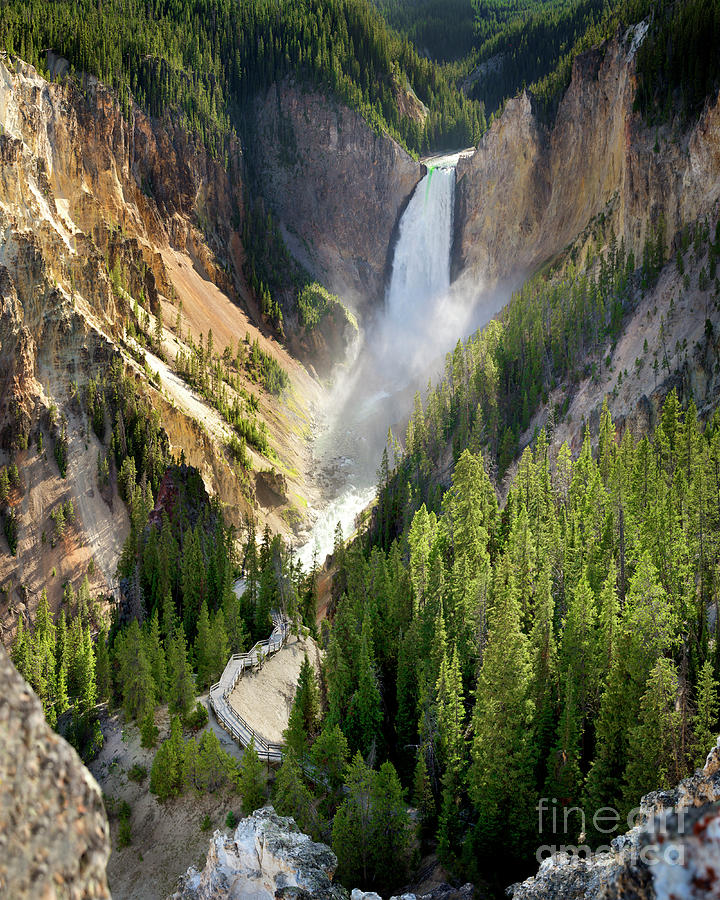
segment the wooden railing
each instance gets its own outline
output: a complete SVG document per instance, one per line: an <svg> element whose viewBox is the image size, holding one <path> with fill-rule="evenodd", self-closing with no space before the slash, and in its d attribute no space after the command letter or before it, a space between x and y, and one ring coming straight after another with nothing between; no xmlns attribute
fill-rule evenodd
<svg viewBox="0 0 720 900"><path fill-rule="evenodd" d="M252 740L260 758L266 760L268 764L281 762L284 745L268 741L250 726L245 719L230 706L228 699L245 670L262 664L263 660L280 650L287 640L289 629L289 622L284 618L274 615L273 620L275 626L269 638L263 641L257 642L249 652L233 655L229 660L219 681L210 688L209 696L210 704L218 721L242 746L247 747Z"/></svg>

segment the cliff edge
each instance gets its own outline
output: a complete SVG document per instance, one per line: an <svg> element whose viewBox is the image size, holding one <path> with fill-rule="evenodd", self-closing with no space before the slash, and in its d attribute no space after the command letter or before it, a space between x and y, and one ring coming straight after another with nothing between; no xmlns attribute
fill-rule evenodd
<svg viewBox="0 0 720 900"><path fill-rule="evenodd" d="M99 900L110 897L105 872L110 850L107 821L99 787L72 748L47 726L39 699L18 673L0 645L0 809L0 895L13 900L67 898L74 900Z"/></svg>

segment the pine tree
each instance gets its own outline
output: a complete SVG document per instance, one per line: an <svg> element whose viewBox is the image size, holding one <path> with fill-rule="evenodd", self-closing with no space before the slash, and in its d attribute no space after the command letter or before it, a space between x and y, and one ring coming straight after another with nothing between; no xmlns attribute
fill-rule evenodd
<svg viewBox="0 0 720 900"><path fill-rule="evenodd" d="M629 745L629 760L625 774L627 805L631 806L640 797L655 787L671 787L684 777L686 766L681 751L680 728L680 714L677 704L679 685L677 669L672 660L660 657L655 664L650 674L641 702L638 722L631 731Z"/></svg>
<svg viewBox="0 0 720 900"><path fill-rule="evenodd" d="M181 570L182 602L182 619L186 634L191 638L194 633L202 602L205 598L206 585L205 570L205 561L203 555L199 527L194 529L187 528L184 537Z"/></svg>
<svg viewBox="0 0 720 900"><path fill-rule="evenodd" d="M223 606L226 631L230 654L245 652L250 647L250 636L240 610L240 602L232 590L226 594Z"/></svg>
<svg viewBox="0 0 720 900"><path fill-rule="evenodd" d="M111 687L110 660L107 645L107 631L104 625L101 629L96 642L96 673L97 696L98 702L104 702L109 700Z"/></svg>
<svg viewBox="0 0 720 900"><path fill-rule="evenodd" d="M362 629L357 688L351 699L348 714L348 726L354 747L369 752L372 747L376 747L381 739L380 729L383 719L380 694L375 671L370 630L369 617L365 616Z"/></svg>
<svg viewBox="0 0 720 900"><path fill-rule="evenodd" d="M457 647L455 647L449 665L446 657L443 661L437 685L438 707L437 719L442 761L447 768L451 768L459 774L466 758L464 736L464 723L465 715L462 679L461 680Z"/></svg>
<svg viewBox="0 0 720 900"><path fill-rule="evenodd" d="M392 886L404 881L409 871L412 832L403 790L396 771L391 762L386 761L381 766L374 778L372 801L373 812L372 843L373 883L384 893L388 892Z"/></svg>
<svg viewBox="0 0 720 900"><path fill-rule="evenodd" d="M589 719L599 693L599 680L596 666L598 657L596 630L597 614L593 592L584 573L572 593L563 629L561 648L561 664L566 676L572 678L574 682L572 690L573 702L580 715L582 720Z"/></svg>
<svg viewBox="0 0 720 900"><path fill-rule="evenodd" d="M168 695L170 711L184 717L191 711L195 695L192 672L188 661L184 630L180 626L170 642L167 655L168 681Z"/></svg>
<svg viewBox="0 0 720 900"><path fill-rule="evenodd" d="M557 800L560 806L557 817L559 831L557 835L559 841L577 842L582 824L578 819L578 814L570 811L580 807L583 781L580 765L582 727L581 726L582 715L578 705L576 678L569 671L565 677L565 689L560 720L558 726L556 743L547 760L547 770L548 774L544 794ZM549 827L545 823L542 828L547 832Z"/></svg>
<svg viewBox="0 0 720 900"><path fill-rule="evenodd" d="M69 707L69 701L67 687L67 674L66 665L63 659L59 666L57 676L57 686L55 692L55 709L58 716L62 715Z"/></svg>
<svg viewBox="0 0 720 900"><path fill-rule="evenodd" d="M313 799L311 794L302 779L302 773L294 752L286 753L276 778L274 789L274 806L277 812L281 815L293 817L301 830L305 833L309 834L315 839L319 839L320 833L316 816L313 810Z"/></svg>
<svg viewBox="0 0 720 900"><path fill-rule="evenodd" d="M149 622L145 626L145 649L150 665L156 692L156 702L163 702L167 696L167 675L166 658L160 631L157 608L155 609Z"/></svg>
<svg viewBox="0 0 720 900"><path fill-rule="evenodd" d="M680 630L677 608L669 599L663 588L649 553L645 551L639 559L627 593L623 617L623 626L618 635L616 654L601 702L596 731L596 754L587 779L587 806L594 808L604 805L612 805L621 812L630 808L638 798L632 800L620 776L630 763L629 740L637 726L642 699L651 670L661 655L674 647ZM636 475L637 485L644 493L645 487L640 483L638 476L644 480L645 475L640 468Z"/></svg>
<svg viewBox="0 0 720 900"><path fill-rule="evenodd" d="M303 759L307 751L308 737L305 727L305 722L301 705L296 702L294 702L289 715L288 725L283 735L284 741L287 749L295 755L297 759Z"/></svg>
<svg viewBox="0 0 720 900"><path fill-rule="evenodd" d="M616 586L617 572L614 562L611 562L608 572L600 597L598 652L598 674L602 679L606 678L613 664L615 656L618 636L619 620L619 610Z"/></svg>
<svg viewBox="0 0 720 900"><path fill-rule="evenodd" d="M82 675L81 688L79 696L79 705L81 710L86 712L92 709L95 705L97 698L97 691L95 677L95 657L93 649L92 639L89 624L84 632L84 636L82 656Z"/></svg>
<svg viewBox="0 0 720 900"><path fill-rule="evenodd" d="M720 687L713 674L713 667L710 660L706 660L701 669L698 681L697 692L697 711L693 721L693 759L695 767L702 767L710 750L716 745L718 732L718 719L720 712L720 702L719 697Z"/></svg>
<svg viewBox="0 0 720 900"><path fill-rule="evenodd" d="M156 795L161 802L182 793L183 785L184 746L182 736L182 731L179 716L173 716L171 723L171 733L169 739L164 742L157 751L151 768L149 790Z"/></svg>
<svg viewBox="0 0 720 900"><path fill-rule="evenodd" d="M198 754L200 771L200 784L202 789L207 792L213 792L229 784L229 776L233 770L231 758L223 751L217 736L211 728L203 732L199 742Z"/></svg>
<svg viewBox="0 0 720 900"><path fill-rule="evenodd" d="M422 837L428 837L433 834L437 820L437 813L435 801L429 776L423 748L420 748L413 781L413 803L417 810L419 815Z"/></svg>
<svg viewBox="0 0 720 900"><path fill-rule="evenodd" d="M169 642L173 636L178 625L178 621L172 596L169 589L163 594L162 609L162 633L166 642L166 646L169 646Z"/></svg>
<svg viewBox="0 0 720 900"><path fill-rule="evenodd" d="M265 780L262 765L256 750L253 738L244 752L237 778L238 790L242 798L242 806L243 814L247 816L265 804Z"/></svg>
<svg viewBox="0 0 720 900"><path fill-rule="evenodd" d="M127 719L135 718L140 722L155 706L156 690L149 661L145 650L143 637L137 619L133 619L130 625L120 640L116 640L115 653L119 671L118 677L122 695L123 708Z"/></svg>
<svg viewBox="0 0 720 900"><path fill-rule="evenodd" d="M219 679L231 655L229 641L225 621L225 616L222 608L219 608L213 618L211 628L211 666L208 673L209 677L209 685Z"/></svg>
<svg viewBox="0 0 720 900"><path fill-rule="evenodd" d="M193 737L184 744L182 776L184 789L193 789L199 794L204 792L202 769L200 761L197 738Z"/></svg>
<svg viewBox="0 0 720 900"><path fill-rule="evenodd" d="M319 694L316 675L314 668L310 662L306 651L301 665L294 702L300 709L306 733L311 737L315 734L319 712Z"/></svg>
<svg viewBox="0 0 720 900"><path fill-rule="evenodd" d="M154 712L152 709L148 709L146 714L140 724L141 746L147 749L154 747L157 741L159 730L155 724Z"/></svg>
<svg viewBox="0 0 720 900"><path fill-rule="evenodd" d="M253 628L254 636L259 640L267 637L272 629L271 610L277 606L278 600L278 593L274 562L270 551L268 557L261 571L257 602L253 612Z"/></svg>
<svg viewBox="0 0 720 900"><path fill-rule="evenodd" d="M401 785L392 763L385 762L377 773L366 765L358 752L347 770L345 799L335 815L332 834L332 847L338 858L339 878L345 883L361 883L384 892L404 877L409 863L410 833L409 823Z"/></svg>
<svg viewBox="0 0 720 900"><path fill-rule="evenodd" d="M338 725L331 726L326 723L311 749L311 754L314 765L323 773L331 789L337 791L341 787L349 755L347 739Z"/></svg>
<svg viewBox="0 0 720 900"><path fill-rule="evenodd" d="M365 886L371 886L372 870L372 824L372 787L373 773L363 760L362 756L358 751L349 765L345 779L346 795L334 818L332 833L332 848L338 859L338 879L343 883L361 883Z"/></svg>
<svg viewBox="0 0 720 900"><path fill-rule="evenodd" d="M16 635L11 652L11 658L19 673L27 680L29 680L29 638L25 627L23 615L19 615L18 620Z"/></svg>
<svg viewBox="0 0 720 900"><path fill-rule="evenodd" d="M197 631L195 641L195 656L198 674L198 681L199 687L204 688L211 684L213 664L212 659L212 642L210 624L207 605L203 599L197 622Z"/></svg>
<svg viewBox="0 0 720 900"><path fill-rule="evenodd" d="M558 657L554 623L555 612L550 565L546 550L538 578L533 624L530 634L530 648L532 664L532 689L531 694L534 707L534 729L538 755L538 781L544 780L545 773L542 769L555 737L557 706Z"/></svg>
<svg viewBox="0 0 720 900"><path fill-rule="evenodd" d="M520 608L512 575L509 568L509 559L506 555L501 561L494 589L495 599L483 665L478 682L473 720L472 762L469 777L470 795L477 814L475 841L479 855L488 858L502 846L506 855L520 857L526 853L532 825L534 748L531 728L533 712L531 693L529 645L520 625Z"/></svg>

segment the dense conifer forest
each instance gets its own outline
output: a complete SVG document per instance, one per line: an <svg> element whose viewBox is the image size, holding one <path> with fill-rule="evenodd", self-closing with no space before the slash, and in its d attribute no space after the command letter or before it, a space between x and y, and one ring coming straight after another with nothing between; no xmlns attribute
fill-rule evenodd
<svg viewBox="0 0 720 900"><path fill-rule="evenodd" d="M499 887L528 867L538 845L607 840L591 823L594 810L611 805L623 818L647 789L675 783L701 761L719 720L720 414L702 425L691 402L685 411L671 392L654 434L638 439L617 431L605 405L594 445L588 434L576 460L566 445L552 452L544 430L523 453L504 503L494 487L497 472L516 456L518 435L552 383L573 383L605 340L618 334L625 316L665 263L662 226L651 232L640 265L606 234L607 251L577 270L571 259L530 281L491 325L449 354L445 378L415 405L404 444L383 458L371 528L349 544L336 532L330 619L316 627L316 574L304 572L282 540L266 531L260 542L250 521L241 536L226 526L218 501L209 500L198 472L170 456L158 416L119 368L84 392L87 421L107 448L98 465L114 473L131 516L131 530L118 569L124 597L110 624L86 584L68 587L55 622L43 596L32 626L20 625L12 659L40 696L49 720L89 759L102 745L98 703L121 709L149 747L157 743L156 706L166 704L173 719L170 737L158 748L148 784L161 802L189 791L236 791L246 812L269 795L262 766L252 747L238 766L203 728L208 714L195 698L218 678L229 656L268 636L273 609L316 636L327 653L319 676L304 662L286 736L287 751L271 792L276 808L337 851L342 881L390 891L411 871L413 838L407 803L418 809L421 847L434 847L451 873L480 883L492 871ZM720 249L720 233L703 223L685 233L674 266L690 251L713 272ZM538 833L537 803L558 797L557 831ZM442 491L436 464L448 444L455 458L451 486ZM238 597L232 585L242 575L245 589Z"/></svg>
<svg viewBox="0 0 720 900"><path fill-rule="evenodd" d="M3 0L0 24L0 46L45 70L45 51L49 48L69 59L73 72L89 72L115 88L126 108L131 97L152 115L177 117L217 155L222 157L230 135L242 135L243 116L256 93L286 75L294 74L332 92L363 114L374 127L388 131L414 153L456 148L476 143L486 126L486 118L527 85L542 110L550 116L569 81L573 56L609 38L618 29L651 15L651 34L640 55L641 83L637 100L646 113L658 97L668 115L667 98L679 89L687 112L694 112L717 82L720 70L714 50L719 30L717 5L710 0L664 1L659 4L645 0L473 0L455 0L451 8L434 0L384 0L374 5L368 0L242 0L124 1ZM425 122L401 114L397 96L409 86L429 110Z"/></svg>

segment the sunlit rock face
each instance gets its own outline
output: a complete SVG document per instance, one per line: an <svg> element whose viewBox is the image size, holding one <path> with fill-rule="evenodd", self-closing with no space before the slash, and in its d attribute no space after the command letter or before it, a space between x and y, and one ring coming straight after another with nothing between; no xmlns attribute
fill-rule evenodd
<svg viewBox="0 0 720 900"><path fill-rule="evenodd" d="M600 217L638 258L650 230L663 222L667 244L684 224L708 213L720 195L720 101L713 97L697 121L684 131L675 124L649 128L634 107L637 80L635 57L647 29L641 24L574 58L571 82L551 123L540 121L527 92L509 101L482 139L473 156L459 160L453 274L480 277L489 285L531 271L563 251Z"/></svg>
<svg viewBox="0 0 720 900"><path fill-rule="evenodd" d="M194 866L188 870L171 900L261 900L279 898L290 900L382 900L379 894L354 888L349 896L345 887L332 882L338 862L335 854L325 844L317 843L301 832L292 818L277 815L272 806L266 806L241 821L231 838L218 829L212 838L205 867L201 873ZM390 900L472 900L475 892L471 883L457 889L445 883L434 886L430 893L405 893Z"/></svg>
<svg viewBox="0 0 720 900"><path fill-rule="evenodd" d="M29 686L18 673L0 645L0 896L9 900L51 900L56 897L77 900L99 900L110 897L105 872L110 850L107 821L99 787L73 749L46 724L40 702Z"/></svg>
<svg viewBox="0 0 720 900"><path fill-rule="evenodd" d="M272 807L264 807L240 822L232 838L219 831L213 835L204 871L198 872L193 866L185 875L173 900L240 900L246 898L262 899L312 897L321 900L347 900L347 891L332 882L338 859L326 845L313 842L311 838L301 832L292 818L278 816Z"/></svg>
<svg viewBox="0 0 720 900"><path fill-rule="evenodd" d="M630 897L640 900L710 900L720 897L720 740L718 746L711 751L703 768L671 790L652 792L641 800L639 824L626 834L613 840L610 851L593 854L586 859L560 854L543 861L536 876L512 887L509 892L515 900L574 900L581 897L585 900L619 900Z"/></svg>

